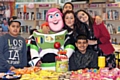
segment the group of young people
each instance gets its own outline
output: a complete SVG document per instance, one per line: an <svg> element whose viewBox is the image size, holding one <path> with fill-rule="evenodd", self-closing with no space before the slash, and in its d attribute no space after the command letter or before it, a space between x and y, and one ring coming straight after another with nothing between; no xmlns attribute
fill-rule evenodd
<svg viewBox="0 0 120 80"><path fill-rule="evenodd" d="M98 56L105 56L106 60L106 67L113 68L117 67L116 66L114 51L114 49L110 41L110 35L101 18L98 16L94 18L92 18L90 14L84 10L79 10L76 12L73 11L74 8L72 4L68 2L68 3L65 4L63 8L63 18L65 26L65 27L68 31L70 33L65 36L69 37L65 45L70 44L72 44L76 46L75 54L74 52L72 56L71 56L69 60L69 64L70 70L77 70L81 68L98 68L97 62L98 58Z"/></svg>
<svg viewBox="0 0 120 80"><path fill-rule="evenodd" d="M79 10L76 12L74 12L74 7L72 3L70 2L68 2L64 4L62 11L63 14L64 28L62 29L66 29L68 32L66 36L65 41L66 41L64 45L65 47L67 44L71 44L75 46L76 47L75 51L69 59L69 70L76 70L86 68L98 68L97 63L98 63L97 60L98 56L102 56L101 55L106 57L106 67L113 68L117 67L116 66L115 59L114 53L113 55L114 49L110 42L110 36L105 26L100 17L93 18L84 10ZM9 31L8 33L0 37L0 72L6 72L9 70L13 70L17 68L22 68L27 66L27 55L26 44L24 39L17 34L19 34L21 22L16 19L15 20L11 20L9 23L8 29ZM49 29L43 28L44 33L48 33Z"/></svg>

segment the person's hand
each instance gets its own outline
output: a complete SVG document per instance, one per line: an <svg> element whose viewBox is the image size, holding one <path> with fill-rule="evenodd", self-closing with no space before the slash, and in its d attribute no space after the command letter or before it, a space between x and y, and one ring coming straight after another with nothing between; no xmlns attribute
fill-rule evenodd
<svg viewBox="0 0 120 80"><path fill-rule="evenodd" d="M42 63L40 60L36 63L36 65L34 66L40 67Z"/></svg>
<svg viewBox="0 0 120 80"><path fill-rule="evenodd" d="M95 19L95 21L97 25L101 24L103 20L102 19L100 16L96 16Z"/></svg>
<svg viewBox="0 0 120 80"><path fill-rule="evenodd" d="M45 26L42 28L42 32L45 34L49 34L50 29L48 28L50 27Z"/></svg>
<svg viewBox="0 0 120 80"><path fill-rule="evenodd" d="M88 45L93 45L97 44L97 40L88 40Z"/></svg>
<svg viewBox="0 0 120 80"><path fill-rule="evenodd" d="M13 66L11 66L9 70L12 70L10 71L17 69Z"/></svg>

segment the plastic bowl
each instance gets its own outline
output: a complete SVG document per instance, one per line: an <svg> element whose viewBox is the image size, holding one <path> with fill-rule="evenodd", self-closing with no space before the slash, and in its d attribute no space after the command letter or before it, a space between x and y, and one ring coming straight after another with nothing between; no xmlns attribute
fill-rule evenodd
<svg viewBox="0 0 120 80"><path fill-rule="evenodd" d="M56 63L54 62L52 63L43 63L42 62L41 67L55 67Z"/></svg>

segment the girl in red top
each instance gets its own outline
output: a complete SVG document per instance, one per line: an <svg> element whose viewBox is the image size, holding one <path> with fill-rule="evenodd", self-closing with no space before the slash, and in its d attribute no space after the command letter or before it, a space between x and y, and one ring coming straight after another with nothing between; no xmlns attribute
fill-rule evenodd
<svg viewBox="0 0 120 80"><path fill-rule="evenodd" d="M115 55L113 54L114 50L114 49L110 42L110 35L108 31L103 22L101 24L97 25L95 21L87 12L83 10L80 10L76 12L77 19L78 21L78 25L75 29L74 33L76 34L74 35L82 34L86 34L88 38L88 40L89 48L90 48L96 51L97 54L98 52L98 55L104 55L106 58L106 67L113 68L117 67L116 66L115 59Z"/></svg>

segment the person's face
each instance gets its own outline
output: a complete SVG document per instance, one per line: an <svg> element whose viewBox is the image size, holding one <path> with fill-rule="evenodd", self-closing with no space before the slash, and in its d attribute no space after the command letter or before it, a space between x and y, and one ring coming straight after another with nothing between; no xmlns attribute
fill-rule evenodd
<svg viewBox="0 0 120 80"><path fill-rule="evenodd" d="M86 23L88 22L88 16L85 12L81 11L79 13L78 11L77 17L81 22Z"/></svg>
<svg viewBox="0 0 120 80"><path fill-rule="evenodd" d="M65 24L72 29L74 28L74 25L73 27L75 19L75 18L73 14L71 13L69 13L65 15Z"/></svg>
<svg viewBox="0 0 120 80"><path fill-rule="evenodd" d="M8 22L5 20L3 20L3 23L6 24Z"/></svg>
<svg viewBox="0 0 120 80"><path fill-rule="evenodd" d="M78 49L81 53L85 53L88 45L88 42L85 40L79 39L81 40L78 40L75 44Z"/></svg>
<svg viewBox="0 0 120 80"><path fill-rule="evenodd" d="M72 11L70 10L73 10L72 7L72 5L71 4L66 4L63 9L63 13L64 13L68 10Z"/></svg>
<svg viewBox="0 0 120 80"><path fill-rule="evenodd" d="M20 29L21 28L19 23L17 22L12 22L10 26L8 27L9 31L10 34L15 37L18 36Z"/></svg>

